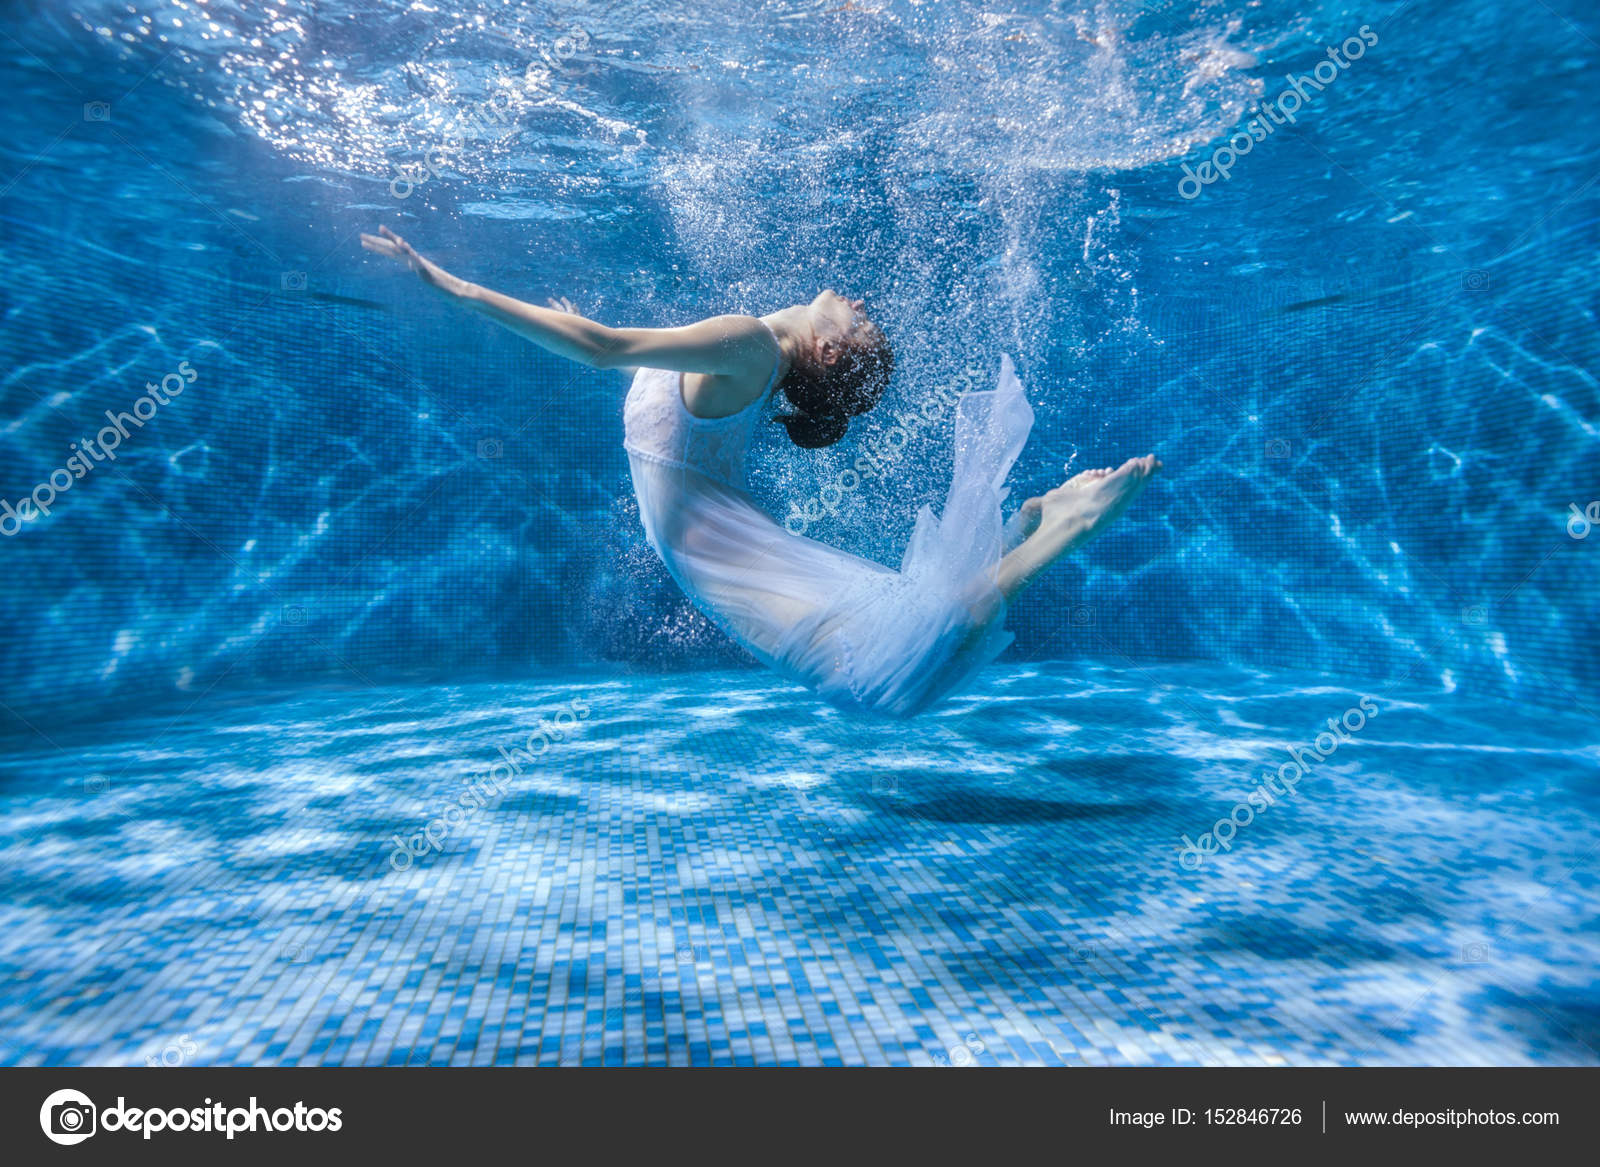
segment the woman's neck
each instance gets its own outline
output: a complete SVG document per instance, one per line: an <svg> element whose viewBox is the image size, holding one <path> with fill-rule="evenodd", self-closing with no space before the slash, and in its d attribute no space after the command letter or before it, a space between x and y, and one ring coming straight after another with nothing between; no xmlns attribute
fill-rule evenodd
<svg viewBox="0 0 1600 1167"><path fill-rule="evenodd" d="M782 309L760 318L772 331L777 340L787 367L791 367L800 359L802 354L815 339L806 306L800 305Z"/></svg>

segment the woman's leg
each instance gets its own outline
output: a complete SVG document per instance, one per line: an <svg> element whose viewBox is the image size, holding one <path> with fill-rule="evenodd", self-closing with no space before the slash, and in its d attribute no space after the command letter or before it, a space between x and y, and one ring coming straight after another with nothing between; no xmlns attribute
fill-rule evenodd
<svg viewBox="0 0 1600 1167"><path fill-rule="evenodd" d="M1109 468L1085 471L1044 496L1028 500L1022 508L1022 530L1028 533L1023 542L1002 558L993 580L984 577L969 584L965 601L970 617L970 633L954 657L958 660L989 634L989 626L1003 604L1008 602L1052 562L1090 541L1124 511L1161 464L1152 455L1130 460L1115 471Z"/></svg>
<svg viewBox="0 0 1600 1167"><path fill-rule="evenodd" d="M1090 470L1077 475L1041 497L1028 500L1022 508L1027 539L1001 559L995 581L1000 593L1008 602L1052 562L1089 542L1122 514L1162 464L1151 455L1130 459L1119 468Z"/></svg>

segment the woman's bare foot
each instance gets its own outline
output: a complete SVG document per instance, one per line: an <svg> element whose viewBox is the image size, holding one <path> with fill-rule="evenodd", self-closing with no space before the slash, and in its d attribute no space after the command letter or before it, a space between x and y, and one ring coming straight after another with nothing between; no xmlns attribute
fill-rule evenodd
<svg viewBox="0 0 1600 1167"><path fill-rule="evenodd" d="M1008 599L1053 560L1088 543L1122 514L1162 464L1152 455L1129 459L1117 469L1105 468L1086 470L1041 497L1027 500L1021 509L1017 530L1026 536L1024 541L1002 559L997 577L998 587Z"/></svg>

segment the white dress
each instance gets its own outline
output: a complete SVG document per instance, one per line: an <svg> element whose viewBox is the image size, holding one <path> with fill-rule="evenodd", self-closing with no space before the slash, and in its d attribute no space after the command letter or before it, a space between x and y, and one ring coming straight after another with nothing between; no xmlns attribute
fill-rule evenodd
<svg viewBox="0 0 1600 1167"><path fill-rule="evenodd" d="M963 393L956 406L956 457L952 481L940 518L924 505L898 571L789 531L760 507L746 489L745 460L771 381L760 399L735 415L713 420L694 418L683 402L680 372L638 369L625 403L625 443L646 537L686 595L714 622L767 666L807 686L838 707L904 717L918 713L963 684L1011 643L1003 625L1007 608L993 580L1003 548L1002 485L1032 426L1033 414L1008 357L1004 357L997 390Z"/></svg>

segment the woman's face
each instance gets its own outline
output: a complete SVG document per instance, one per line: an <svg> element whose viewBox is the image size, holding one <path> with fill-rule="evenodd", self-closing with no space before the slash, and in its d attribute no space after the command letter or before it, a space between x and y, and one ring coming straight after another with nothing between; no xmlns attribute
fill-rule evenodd
<svg viewBox="0 0 1600 1167"><path fill-rule="evenodd" d="M865 314L863 301L847 299L831 289L824 289L807 307L818 346L818 358L825 364L831 364L837 360L839 352L845 346L867 348L875 347L884 341L883 333Z"/></svg>

